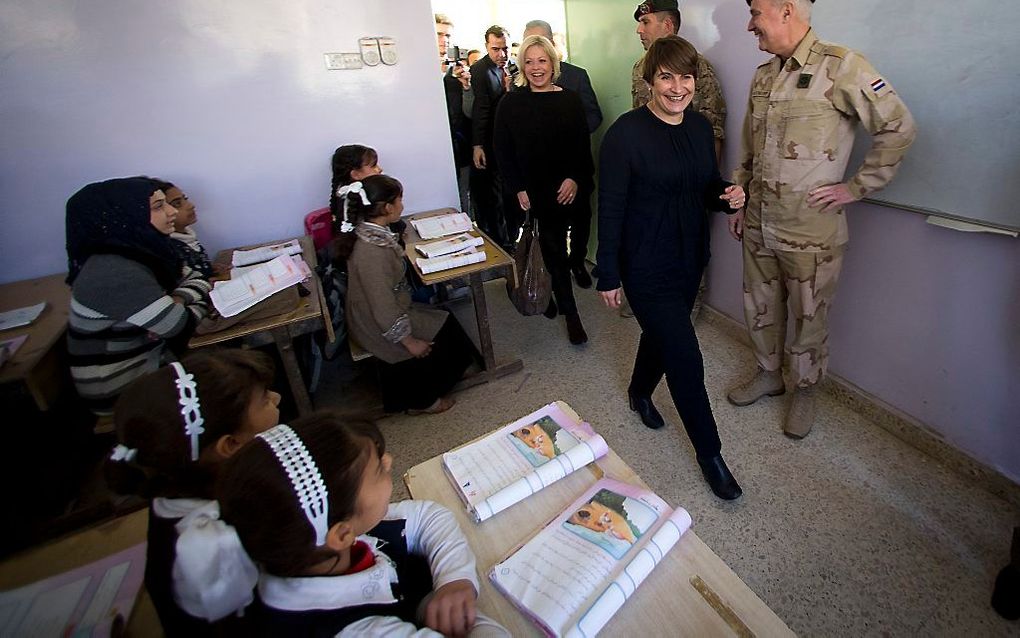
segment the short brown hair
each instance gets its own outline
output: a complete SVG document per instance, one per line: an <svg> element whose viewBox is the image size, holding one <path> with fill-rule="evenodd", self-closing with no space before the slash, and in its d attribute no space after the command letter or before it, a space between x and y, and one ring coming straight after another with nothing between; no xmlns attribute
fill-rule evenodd
<svg viewBox="0 0 1020 638"><path fill-rule="evenodd" d="M492 25L485 31L484 38L485 43L488 44L489 36L491 35L497 38L503 38L507 37L507 33L505 29L498 25Z"/></svg>
<svg viewBox="0 0 1020 638"><path fill-rule="evenodd" d="M682 20L680 12L677 10L663 10L655 13L660 22L665 19L669 19L672 24L674 34L678 33Z"/></svg>
<svg viewBox="0 0 1020 638"><path fill-rule="evenodd" d="M642 77L648 84L652 84L654 76L660 69L664 69L685 75L693 75L697 80L697 50L687 40L674 35L658 38L651 45L645 55L642 70Z"/></svg>
<svg viewBox="0 0 1020 638"><path fill-rule="evenodd" d="M454 24L449 17L444 14L438 13L434 14L435 24L443 24L448 25L452 27L455 25Z"/></svg>

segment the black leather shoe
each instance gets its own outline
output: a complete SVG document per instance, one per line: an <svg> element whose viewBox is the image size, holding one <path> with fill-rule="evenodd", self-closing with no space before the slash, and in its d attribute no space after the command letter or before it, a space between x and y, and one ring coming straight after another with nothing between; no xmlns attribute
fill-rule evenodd
<svg viewBox="0 0 1020 638"><path fill-rule="evenodd" d="M697 459L705 479L716 496L725 500L734 500L742 496L742 490L720 455L705 459Z"/></svg>
<svg viewBox="0 0 1020 638"><path fill-rule="evenodd" d="M583 289L589 289L592 285L592 279L585 266L581 265L570 268L572 273L578 286Z"/></svg>
<svg viewBox="0 0 1020 638"><path fill-rule="evenodd" d="M652 402L650 397L638 397L632 392L628 390L629 405L631 410L638 412L642 422L645 426L654 429L658 429L664 427L665 423L663 418Z"/></svg>
<svg viewBox="0 0 1020 638"><path fill-rule="evenodd" d="M1020 616L1020 526L1014 528L1011 552L1011 563L1007 565L1000 571L996 579L991 600L992 607L1004 618L1011 620L1017 620Z"/></svg>
<svg viewBox="0 0 1020 638"><path fill-rule="evenodd" d="M543 314L543 315L549 319L553 319L558 315L558 310L557 306L551 297L549 303Z"/></svg>
<svg viewBox="0 0 1020 638"><path fill-rule="evenodd" d="M564 315L568 332L568 337L571 344L576 345L580 345L588 341L588 336L577 313Z"/></svg>

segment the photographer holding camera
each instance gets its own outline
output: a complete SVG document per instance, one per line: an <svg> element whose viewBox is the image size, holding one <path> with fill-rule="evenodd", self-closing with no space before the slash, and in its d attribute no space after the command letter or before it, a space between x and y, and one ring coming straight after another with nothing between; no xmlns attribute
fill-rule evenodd
<svg viewBox="0 0 1020 638"><path fill-rule="evenodd" d="M471 111L473 104L473 93L471 89L471 74L459 47L450 45L452 36L453 22L444 14L435 14L437 41L453 149L461 207L462 211L471 214L469 190L470 168L472 160L471 135Z"/></svg>

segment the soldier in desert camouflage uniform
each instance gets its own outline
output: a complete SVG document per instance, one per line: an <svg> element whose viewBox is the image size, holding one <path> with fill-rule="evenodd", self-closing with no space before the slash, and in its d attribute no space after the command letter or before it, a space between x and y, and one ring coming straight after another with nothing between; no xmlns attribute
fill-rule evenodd
<svg viewBox="0 0 1020 638"><path fill-rule="evenodd" d="M759 38L759 48L776 55L759 67L754 75L743 130L741 155L732 180L749 192L746 211L730 218L730 233L743 241L745 317L759 369L755 377L729 391L728 400L737 405L749 405L764 396L784 393L782 373L788 300L795 322L793 341L785 347L786 363L796 392L783 430L795 439L808 435L814 420L814 387L824 376L828 361L828 315L840 272L848 232L843 206L885 186L894 176L916 132L911 114L894 90L861 54L842 46L819 40L810 26L811 0L747 0L752 15L747 28ZM872 135L872 147L858 170L843 184L857 121Z"/></svg>
<svg viewBox="0 0 1020 638"><path fill-rule="evenodd" d="M694 97L689 108L705 116L712 126L717 162L721 156L726 113L726 105L721 88L713 67L704 56L697 53L697 80ZM637 33L645 50L658 38L679 33L681 18L676 0L648 0L640 4L635 11L634 18L638 22ZM643 78L643 67L644 55L635 62L632 71L632 108L644 107L651 98L650 86ZM695 318L699 312L705 289L705 278L703 275L690 317ZM621 306L621 315L630 316L629 305Z"/></svg>

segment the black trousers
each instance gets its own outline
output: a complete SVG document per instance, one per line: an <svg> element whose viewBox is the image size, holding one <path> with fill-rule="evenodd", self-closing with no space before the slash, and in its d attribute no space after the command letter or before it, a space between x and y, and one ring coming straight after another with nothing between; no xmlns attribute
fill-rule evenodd
<svg viewBox="0 0 1020 638"><path fill-rule="evenodd" d="M539 234L539 242L546 268L550 274L554 298L560 312L565 315L578 313L573 293L567 249L567 233L571 218L569 207L560 206L553 201L551 205L547 203L537 203L532 199L532 211L536 221Z"/></svg>
<svg viewBox="0 0 1020 638"><path fill-rule="evenodd" d="M716 422L712 413L704 381L704 362L690 316L701 273L696 273L698 277L690 277L691 281L675 287L670 292L642 290L641 284L624 284L634 315L642 330L629 389L637 397L649 397L664 376L672 399L699 458L709 458L720 454L721 445Z"/></svg>
<svg viewBox="0 0 1020 638"><path fill-rule="evenodd" d="M449 315L434 339L431 353L425 358L412 358L393 364L379 361L379 371L385 412L398 412L410 409L427 409L439 398L446 395L460 380L475 356L475 347L453 314Z"/></svg>
<svg viewBox="0 0 1020 638"><path fill-rule="evenodd" d="M591 193L579 188L575 201L572 207L570 225L570 240L569 265L571 269L584 267L588 252L588 245L591 232L592 214L590 199Z"/></svg>
<svg viewBox="0 0 1020 638"><path fill-rule="evenodd" d="M511 241L504 218L504 200L502 190L502 181L492 160L493 156L487 151L486 156L489 160L488 168L480 170L472 166L470 170L469 186L472 203L475 214L475 220L483 232L499 245L505 247L509 245Z"/></svg>

